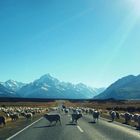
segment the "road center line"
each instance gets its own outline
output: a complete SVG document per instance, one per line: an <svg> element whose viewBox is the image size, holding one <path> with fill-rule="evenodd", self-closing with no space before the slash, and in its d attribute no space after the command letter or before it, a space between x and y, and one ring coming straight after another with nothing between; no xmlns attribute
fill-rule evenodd
<svg viewBox="0 0 140 140"><path fill-rule="evenodd" d="M13 135L6 139L6 140L10 140L25 130L30 127L34 124L41 120L42 119L44 118L42 116L41 118L37 120L31 124L27 126Z"/></svg>
<svg viewBox="0 0 140 140"><path fill-rule="evenodd" d="M81 133L85 132L79 127L81 126L77 126L77 127L80 131Z"/></svg>

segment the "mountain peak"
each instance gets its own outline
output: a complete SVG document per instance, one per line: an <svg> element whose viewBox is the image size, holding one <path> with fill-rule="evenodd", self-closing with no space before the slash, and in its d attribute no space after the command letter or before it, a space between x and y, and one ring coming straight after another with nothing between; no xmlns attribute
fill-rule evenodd
<svg viewBox="0 0 140 140"><path fill-rule="evenodd" d="M12 84L17 85L18 82L14 80L10 79L6 81L5 84Z"/></svg>
<svg viewBox="0 0 140 140"><path fill-rule="evenodd" d="M81 83L76 84L80 86L85 86L85 84Z"/></svg>
<svg viewBox="0 0 140 140"><path fill-rule="evenodd" d="M53 77L48 73L46 74L44 74L44 75L39 78L41 79L56 79Z"/></svg>
<svg viewBox="0 0 140 140"><path fill-rule="evenodd" d="M34 81L34 82L27 85L20 89L21 90L17 93L21 96L26 97L31 97L38 98L36 97L45 98L58 98L75 99L87 99L92 98L98 93L96 92L87 86L82 83L76 84L69 83L65 82L62 82L57 79L53 77L49 74L45 74L38 79Z"/></svg>
<svg viewBox="0 0 140 140"><path fill-rule="evenodd" d="M26 84L19 82L18 82L14 80L11 79L7 80L7 81L2 83L3 86L10 90L15 91L19 90L19 89Z"/></svg>
<svg viewBox="0 0 140 140"><path fill-rule="evenodd" d="M59 82L59 80L53 77L49 74L46 74L42 76L38 79L33 82L39 84L45 84L43 83L51 84L49 85L55 84Z"/></svg>
<svg viewBox="0 0 140 140"><path fill-rule="evenodd" d="M17 82L14 80L10 79L5 82Z"/></svg>

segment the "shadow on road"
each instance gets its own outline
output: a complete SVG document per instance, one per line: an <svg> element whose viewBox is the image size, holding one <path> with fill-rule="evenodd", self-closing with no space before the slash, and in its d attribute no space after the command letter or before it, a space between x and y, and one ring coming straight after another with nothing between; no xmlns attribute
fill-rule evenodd
<svg viewBox="0 0 140 140"><path fill-rule="evenodd" d="M76 126L78 124L73 123L69 123L65 125L72 126Z"/></svg>
<svg viewBox="0 0 140 140"><path fill-rule="evenodd" d="M140 126L139 128L137 125L136 130L140 131Z"/></svg>
<svg viewBox="0 0 140 140"><path fill-rule="evenodd" d="M91 121L87 123L95 124L97 122L93 121Z"/></svg>
<svg viewBox="0 0 140 140"><path fill-rule="evenodd" d="M110 120L108 122L110 123L114 121Z"/></svg>
<svg viewBox="0 0 140 140"><path fill-rule="evenodd" d="M48 126L43 126L33 127L36 128L42 128L53 127L57 125L46 125Z"/></svg>
<svg viewBox="0 0 140 140"><path fill-rule="evenodd" d="M129 126L130 124L125 122L121 123Z"/></svg>

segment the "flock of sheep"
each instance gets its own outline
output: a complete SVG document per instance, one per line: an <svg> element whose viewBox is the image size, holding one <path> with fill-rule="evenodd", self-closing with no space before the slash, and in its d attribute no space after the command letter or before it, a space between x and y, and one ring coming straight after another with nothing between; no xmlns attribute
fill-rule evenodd
<svg viewBox="0 0 140 140"><path fill-rule="evenodd" d="M87 115L87 114L92 115L93 119L94 122L98 121L99 117L104 113L104 111L100 109L101 110L97 110L92 108L84 108L76 107L78 108L69 107L67 108L65 107L60 110L66 114L71 114L72 122L70 123L75 123L77 124L78 119L82 117L84 115L82 114ZM128 112L121 113L113 110L109 111L107 111L107 113L109 116L112 122L116 119L123 119L125 124L130 124L128 123L133 122L137 123L137 128L140 128L140 114L132 114ZM58 122L57 121L61 122L61 118L60 114L54 114L57 116L52 116L48 114L47 113L44 117L52 123L54 121Z"/></svg>
<svg viewBox="0 0 140 140"><path fill-rule="evenodd" d="M120 113L116 111L110 111L109 113L111 117L112 121L115 121L113 120L117 118L118 119L123 118L124 119L124 123L127 124L131 123L129 122L133 122L137 123L137 127L140 128L140 114L132 114L128 112L122 113Z"/></svg>
<svg viewBox="0 0 140 140"><path fill-rule="evenodd" d="M60 115L63 111L64 114L71 114L71 123L73 123L77 124L78 119L82 118L84 113L87 113L85 114L89 113L93 115L93 118L95 122L99 119L100 112L96 110L88 110L91 112L87 112L87 110L82 108L81 110L81 108L77 108L69 107L70 108L62 107L64 108L59 109L61 108L54 109L56 110L61 113L59 114L58 113L48 114L48 113L44 115L44 119L45 117L50 123L51 126L52 122L55 122L55 124L59 121L61 125L61 115Z"/></svg>
<svg viewBox="0 0 140 140"><path fill-rule="evenodd" d="M12 121L16 121L21 118L25 118L26 120L30 120L32 119L34 115L42 113L46 111L47 110L43 108L29 107L0 107L0 111L2 114L0 117L0 125L1 125L5 126L7 121L9 120Z"/></svg>
<svg viewBox="0 0 140 140"><path fill-rule="evenodd" d="M92 108L76 107L78 108L71 107L67 107L63 106L62 108L53 108L53 111L58 112L60 113L49 114L45 114L47 110L48 112L48 108L24 107L0 107L0 112L4 112L2 113L6 115L4 115L0 116L0 125L6 126L6 120L8 119L12 119L10 120L15 121L19 119L20 118L24 118L28 120L33 118L32 117L36 114L40 114L38 113L44 114L44 119L45 117L52 125L52 122L55 122L55 125L58 121L61 125L61 115L59 115L63 112L65 114L71 114L71 123L75 123L77 124L78 119L80 119L84 115L88 115L88 114L93 116L93 121L95 122L99 120L100 115L104 113L104 111L100 109L101 110L97 110ZM110 117L110 118L112 122L116 119L124 119L124 123L127 124L131 123L129 122L133 122L137 123L137 127L140 128L140 114L132 114L128 112L122 113L112 110L107 112Z"/></svg>

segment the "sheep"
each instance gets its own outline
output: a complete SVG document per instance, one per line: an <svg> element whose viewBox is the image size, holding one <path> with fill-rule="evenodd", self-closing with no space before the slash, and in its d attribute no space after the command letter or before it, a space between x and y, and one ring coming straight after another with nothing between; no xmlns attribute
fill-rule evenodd
<svg viewBox="0 0 140 140"><path fill-rule="evenodd" d="M109 113L111 117L112 122L116 119L114 118L118 118L119 120L120 116L119 118L119 113L115 111L110 111Z"/></svg>
<svg viewBox="0 0 140 140"><path fill-rule="evenodd" d="M25 113L25 115L24 115L27 120L31 119L29 120L31 120L33 116L33 114L31 113Z"/></svg>
<svg viewBox="0 0 140 140"><path fill-rule="evenodd" d="M138 117L138 127L140 130L140 114Z"/></svg>
<svg viewBox="0 0 140 140"><path fill-rule="evenodd" d="M93 116L94 122L96 122L96 119L98 121L100 115L99 111L95 110L95 112L94 110L92 114Z"/></svg>
<svg viewBox="0 0 140 140"><path fill-rule="evenodd" d="M96 110L91 108L89 110L89 114L94 114L92 113Z"/></svg>
<svg viewBox="0 0 140 140"><path fill-rule="evenodd" d="M125 124L129 124L127 123L133 118L132 114L131 114L127 112L125 113L124 114Z"/></svg>
<svg viewBox="0 0 140 140"><path fill-rule="evenodd" d="M52 123L53 122L55 121L55 126L56 124L59 120L60 126L61 124L61 118L59 114L45 114L44 117L45 118L50 122L50 126Z"/></svg>
<svg viewBox="0 0 140 140"><path fill-rule="evenodd" d="M0 116L0 126L2 123L4 127L6 124L5 117L4 116Z"/></svg>
<svg viewBox="0 0 140 140"><path fill-rule="evenodd" d="M87 108L82 108L82 112L86 115L89 113L89 109Z"/></svg>
<svg viewBox="0 0 140 140"><path fill-rule="evenodd" d="M65 114L68 114L69 113L69 109L65 108L67 109L64 109Z"/></svg>
<svg viewBox="0 0 140 140"><path fill-rule="evenodd" d="M140 114L134 114L133 118L134 122L137 122L138 123L138 127L140 130Z"/></svg>
<svg viewBox="0 0 140 140"><path fill-rule="evenodd" d="M14 114L10 114L10 117L12 121L17 121L15 120L19 119L19 115L15 113Z"/></svg>
<svg viewBox="0 0 140 140"><path fill-rule="evenodd" d="M82 117L82 114L73 114L71 115L72 117L72 123L74 123L74 121L77 125L77 120Z"/></svg>
<svg viewBox="0 0 140 140"><path fill-rule="evenodd" d="M82 110L78 108L72 110L73 112L73 114L81 114L82 112Z"/></svg>

